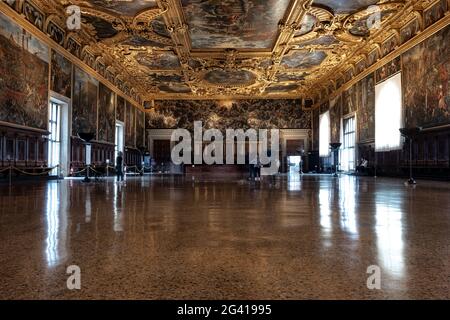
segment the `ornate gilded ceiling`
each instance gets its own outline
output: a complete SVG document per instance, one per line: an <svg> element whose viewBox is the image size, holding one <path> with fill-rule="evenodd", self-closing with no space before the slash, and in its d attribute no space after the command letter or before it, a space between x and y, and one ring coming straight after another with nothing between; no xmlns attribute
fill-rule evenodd
<svg viewBox="0 0 450 320"><path fill-rule="evenodd" d="M431 20L435 10L448 10L448 0L200 0L45 0L22 0L12 5L50 36L121 89L126 90L140 102L158 99L281 98L313 98L334 90L427 27L427 14ZM82 30L66 30L66 9L70 4L82 7ZM36 18L41 13L44 21L39 26Z"/></svg>

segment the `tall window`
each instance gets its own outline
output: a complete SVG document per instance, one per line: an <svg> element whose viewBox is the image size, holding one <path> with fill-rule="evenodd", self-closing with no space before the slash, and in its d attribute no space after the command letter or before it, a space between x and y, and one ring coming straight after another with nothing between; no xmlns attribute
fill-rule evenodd
<svg viewBox="0 0 450 320"><path fill-rule="evenodd" d="M343 169L347 171L355 169L355 150L356 132L355 117L351 117L343 120L343 156L342 154L343 159Z"/></svg>
<svg viewBox="0 0 450 320"><path fill-rule="evenodd" d="M113 161L115 163L117 157L119 152L123 152L124 146L124 127L122 123L116 122L116 126L115 143L115 157Z"/></svg>
<svg viewBox="0 0 450 320"><path fill-rule="evenodd" d="M329 156L330 131L330 115L329 111L326 112L320 115L319 124L319 153L321 157L325 157Z"/></svg>
<svg viewBox="0 0 450 320"><path fill-rule="evenodd" d="M60 165L61 135L61 106L54 102L50 102L49 111L49 130L50 132L49 139L48 162L49 167L54 167ZM51 175L57 175L58 170L56 167L51 173Z"/></svg>
<svg viewBox="0 0 450 320"><path fill-rule="evenodd" d="M375 151L388 151L400 149L401 145L401 135L399 130L402 126L402 100L401 77L401 73L400 73L379 84L375 88Z"/></svg>

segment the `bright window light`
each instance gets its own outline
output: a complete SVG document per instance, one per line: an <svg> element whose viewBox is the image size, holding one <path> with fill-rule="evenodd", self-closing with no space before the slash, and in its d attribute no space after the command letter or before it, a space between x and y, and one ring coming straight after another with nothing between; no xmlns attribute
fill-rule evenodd
<svg viewBox="0 0 450 320"><path fill-rule="evenodd" d="M320 137L319 146L319 153L321 157L325 157L329 156L330 131L330 115L329 111L326 112L320 115L319 124L319 139Z"/></svg>
<svg viewBox="0 0 450 320"><path fill-rule="evenodd" d="M399 130L402 126L403 121L402 116L402 100L401 77L401 72L391 78L375 86L375 150L379 152L397 150L401 148L401 135Z"/></svg>

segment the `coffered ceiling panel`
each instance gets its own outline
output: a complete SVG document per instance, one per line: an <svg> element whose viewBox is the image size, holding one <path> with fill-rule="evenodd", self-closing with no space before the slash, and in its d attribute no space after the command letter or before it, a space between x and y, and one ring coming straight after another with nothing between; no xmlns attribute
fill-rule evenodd
<svg viewBox="0 0 450 320"><path fill-rule="evenodd" d="M141 101L165 99L278 98L311 98L335 90L416 35L443 17L448 10L448 0L216 0L45 0L25 0L13 2L11 6L53 39L120 88L140 97ZM66 24L66 9L70 4L81 7L82 19L82 30L68 30Z"/></svg>
<svg viewBox="0 0 450 320"><path fill-rule="evenodd" d="M380 1L374 0L316 0L313 4L329 9L332 13L337 14L346 14L353 13L360 10L367 8L369 6L377 4Z"/></svg>
<svg viewBox="0 0 450 320"><path fill-rule="evenodd" d="M94 8L101 9L106 12L107 11L119 15L130 17L134 17L139 13L147 9L152 8L156 8L157 4L155 0L94 0L78 1L81 5Z"/></svg>
<svg viewBox="0 0 450 320"><path fill-rule="evenodd" d="M278 31L278 24L287 12L290 0L212 0L208 1L202 0L182 0L183 11L189 26L189 32L193 49L222 49L226 48L247 49L251 48L260 49L270 49L275 42Z"/></svg>

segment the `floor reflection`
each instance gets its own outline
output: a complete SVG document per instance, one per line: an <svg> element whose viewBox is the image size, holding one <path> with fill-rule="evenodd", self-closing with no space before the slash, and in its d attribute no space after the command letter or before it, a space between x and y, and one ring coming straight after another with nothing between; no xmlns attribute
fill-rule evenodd
<svg viewBox="0 0 450 320"><path fill-rule="evenodd" d="M342 229L347 232L353 235L358 235L356 211L358 207L356 200L356 191L357 186L353 177L345 176L339 180L339 188L340 210L340 224Z"/></svg>
<svg viewBox="0 0 450 320"><path fill-rule="evenodd" d="M375 228L377 240L377 247L380 260L382 264L382 269L396 278L403 278L405 270L403 230L403 202L401 194L398 192L393 191L387 192L380 191L375 194L376 207L375 216L376 223Z"/></svg>
<svg viewBox="0 0 450 320"><path fill-rule="evenodd" d="M66 240L67 242L67 210L68 198L67 185L63 185L55 182L47 184L47 192L46 211L45 215L47 224L46 228L47 232L46 241L46 247L45 252L48 267L53 267L63 262L67 255Z"/></svg>
<svg viewBox="0 0 450 320"><path fill-rule="evenodd" d="M10 187L0 185L0 262L0 298L49 299L58 298L135 299L353 299L450 298L448 287L450 240L450 185L442 183L420 183L414 190L403 185L403 180L397 179L315 176L289 177L279 175L275 180L249 181L245 179L196 179L177 177L130 177L124 185L107 180L85 184L77 180L21 184ZM82 290L75 292L64 290L66 278L65 267L71 264L79 265L83 271ZM379 265L382 270L382 290L367 290L367 267L371 265Z"/></svg>

